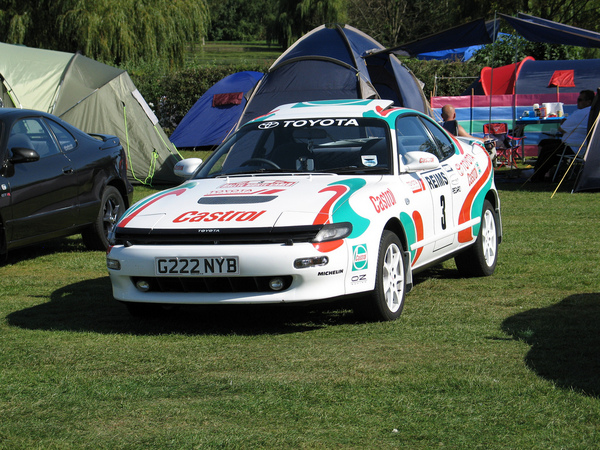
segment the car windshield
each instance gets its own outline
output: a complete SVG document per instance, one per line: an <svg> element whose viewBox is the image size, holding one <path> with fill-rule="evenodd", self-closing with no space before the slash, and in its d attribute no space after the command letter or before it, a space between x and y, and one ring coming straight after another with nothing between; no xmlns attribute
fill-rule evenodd
<svg viewBox="0 0 600 450"><path fill-rule="evenodd" d="M279 120L250 123L244 126L216 150L197 173L195 178L203 178L241 174L264 173L296 173L300 172L352 174L390 174L392 169L389 140L389 129L383 120L372 118L314 118L316 119Z"/></svg>

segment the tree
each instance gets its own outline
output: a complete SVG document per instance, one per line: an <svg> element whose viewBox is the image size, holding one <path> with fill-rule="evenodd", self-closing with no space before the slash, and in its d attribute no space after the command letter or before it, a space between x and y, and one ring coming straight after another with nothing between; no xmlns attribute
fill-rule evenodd
<svg viewBox="0 0 600 450"><path fill-rule="evenodd" d="M410 42L467 21L458 15L454 2L425 0L348 0L348 11L349 23L371 36L387 47Z"/></svg>
<svg viewBox="0 0 600 450"><path fill-rule="evenodd" d="M204 0L4 0L0 2L0 39L5 42L70 52L80 51L85 55L109 63L118 63L161 58L167 59L174 64L182 64L187 42L198 42L205 36L209 18L208 9Z"/></svg>
<svg viewBox="0 0 600 450"><path fill-rule="evenodd" d="M212 41L225 40L241 41L262 40L266 40L266 27L268 22L274 20L274 12L276 9L276 0L255 0L251 1L243 0L207 0L210 12L211 24L207 34L207 39Z"/></svg>
<svg viewBox="0 0 600 450"><path fill-rule="evenodd" d="M571 46L539 43L529 41L517 35L509 35L500 38L493 44L486 45L476 52L470 62L495 67L511 64L520 61L527 56L531 56L537 60L561 60L582 59L584 52L583 48Z"/></svg>
<svg viewBox="0 0 600 450"><path fill-rule="evenodd" d="M277 0L277 14L267 27L267 40L270 42L276 42L284 48L289 46L304 34L320 25L340 22L343 23L346 19L346 0Z"/></svg>

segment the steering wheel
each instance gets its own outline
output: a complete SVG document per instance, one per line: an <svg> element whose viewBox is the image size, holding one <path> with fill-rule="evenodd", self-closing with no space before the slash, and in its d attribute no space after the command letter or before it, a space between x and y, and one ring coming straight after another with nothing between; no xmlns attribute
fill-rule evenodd
<svg viewBox="0 0 600 450"><path fill-rule="evenodd" d="M274 162L270 160L263 158L252 158L248 160L241 164L241 166L244 166L253 165L253 163L263 163L274 168L281 170L281 167Z"/></svg>

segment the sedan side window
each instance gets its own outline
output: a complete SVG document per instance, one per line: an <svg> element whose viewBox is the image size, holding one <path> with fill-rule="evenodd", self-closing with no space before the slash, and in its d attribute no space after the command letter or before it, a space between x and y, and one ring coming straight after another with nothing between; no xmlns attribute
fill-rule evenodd
<svg viewBox="0 0 600 450"><path fill-rule="evenodd" d="M432 140L431 135L421 121L418 116L400 116L395 122L398 147L400 154L405 154L412 151L420 151L430 153L443 160L437 144Z"/></svg>
<svg viewBox="0 0 600 450"><path fill-rule="evenodd" d="M447 135L442 131L438 125L430 122L423 118L422 120L425 126L430 132L433 137L436 144L441 155L439 158L441 161L450 157L455 154L455 149Z"/></svg>
<svg viewBox="0 0 600 450"><path fill-rule="evenodd" d="M52 121L48 120L47 123L56 137L62 150L66 152L72 150L77 146L77 142L73 136L64 128L60 125Z"/></svg>
<svg viewBox="0 0 600 450"><path fill-rule="evenodd" d="M9 137L8 148L19 147L27 148L35 150L39 154L40 159L60 153L60 152L54 140L47 129L39 118L26 118L15 123L12 128Z"/></svg>

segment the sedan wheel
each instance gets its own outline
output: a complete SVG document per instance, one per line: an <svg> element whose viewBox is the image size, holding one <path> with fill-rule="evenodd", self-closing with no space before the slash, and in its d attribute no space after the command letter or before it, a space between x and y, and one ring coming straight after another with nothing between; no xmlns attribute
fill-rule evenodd
<svg viewBox="0 0 600 450"><path fill-rule="evenodd" d="M108 246L108 237L114 228L116 224L125 211L125 203L118 189L112 186L107 186L104 190L101 203L101 207L95 222L91 227L82 233L84 243L89 250L105 250Z"/></svg>
<svg viewBox="0 0 600 450"><path fill-rule="evenodd" d="M404 255L402 244L394 233L387 230L383 232L379 247L378 262L375 289L364 299L357 303L357 312L370 320L389 321L397 319L401 314L403 308L406 289L406 279Z"/></svg>
<svg viewBox="0 0 600 450"><path fill-rule="evenodd" d="M455 257L455 261L460 274L467 277L478 276L489 276L494 273L497 261L498 243L499 238L496 214L490 202L486 199L484 202L479 233L476 242L464 251Z"/></svg>

